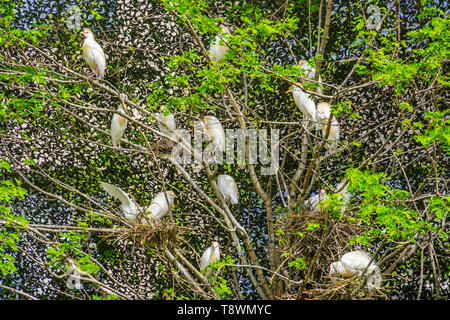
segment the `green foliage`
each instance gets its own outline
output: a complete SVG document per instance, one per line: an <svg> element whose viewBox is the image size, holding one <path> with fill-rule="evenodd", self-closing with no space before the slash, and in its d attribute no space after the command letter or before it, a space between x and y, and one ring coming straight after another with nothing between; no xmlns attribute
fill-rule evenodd
<svg viewBox="0 0 450 320"><path fill-rule="evenodd" d="M115 295L111 294L103 297L95 295L92 296L92 299L95 300L121 300Z"/></svg>
<svg viewBox="0 0 450 320"><path fill-rule="evenodd" d="M290 261L288 264L289 267L293 267L299 270L301 270L303 271L307 269L307 266L305 262L305 258L303 257L297 257L294 261Z"/></svg>
<svg viewBox="0 0 450 320"><path fill-rule="evenodd" d="M443 150L450 154L450 119L447 114L450 114L450 108L441 112L435 112L427 111L424 118L429 119L428 125L426 127L420 122L414 124L422 133L414 137L425 148L434 143L440 143Z"/></svg>
<svg viewBox="0 0 450 320"><path fill-rule="evenodd" d="M17 270L14 264L15 260L13 252L17 252L18 248L18 243L21 238L21 234L16 224L23 227L27 225L28 220L21 216L18 216L12 213L9 206L13 201L15 199L24 199L28 192L20 186L20 181L17 180L13 181L5 178L5 172L11 173L11 166L6 160L0 160L0 244L0 271L3 276L9 275L16 272Z"/></svg>
<svg viewBox="0 0 450 320"><path fill-rule="evenodd" d="M225 278L221 277L215 277L217 278L212 278L211 283L213 286L216 293L221 299L225 299L229 298L232 293L231 289L230 288L227 284L227 280Z"/></svg>
<svg viewBox="0 0 450 320"><path fill-rule="evenodd" d="M208 268L205 268L202 272L206 272L207 269L211 269L212 276L208 277L208 278L216 293L221 299L227 299L232 293L231 289L227 283L227 279L219 275L226 270L222 270L235 263L235 260L230 257L231 256L227 256L215 262L208 265Z"/></svg>
<svg viewBox="0 0 450 320"><path fill-rule="evenodd" d="M68 259L73 260L77 267L83 272L94 274L98 273L100 269L98 265L91 260L91 255L87 254L82 251L83 243L86 242L86 233L66 232L64 233L59 233L61 242L54 247L47 247L47 254L50 261L50 265L55 269L65 268L68 267L67 263Z"/></svg>
<svg viewBox="0 0 450 320"><path fill-rule="evenodd" d="M408 241L415 242L419 234L435 229L431 224L420 217L418 212L409 208L407 202L412 198L409 192L391 187L387 184L381 182L381 179L388 181L387 175L383 172L372 174L368 171L362 171L354 169L349 169L346 176L352 181L348 191L358 191L361 199L356 215L359 222L370 227L364 235L356 237L353 241L364 244L367 244L376 238L382 237L391 242L396 241ZM443 216L444 209L441 201L433 200L440 205L435 208L439 213L439 217Z"/></svg>
<svg viewBox="0 0 450 320"><path fill-rule="evenodd" d="M229 1L225 17L211 17L212 2L204 0L161 0L164 7L173 12L177 22L195 30L202 37L211 39L221 32L219 25L227 20L236 23L231 35L221 34L227 41L230 50L221 63L207 63L199 43L180 54L164 57L169 75L160 81L138 79L145 88L145 96L132 96L133 101L154 113L162 103L170 109L199 118L207 109L220 110L216 97L226 93L225 89L242 86L244 75L251 84L248 94L248 124L261 129L267 122L260 121L259 109L265 96L277 94L283 87L299 81L302 70L298 66L273 63L266 57L274 58L266 51L276 43L284 45L295 39L297 59L308 54L302 44L307 37L308 6L311 2L311 13L317 15L321 1L316 0L287 2L283 8L283 19L272 9L264 9L245 1ZM392 12L387 20L394 19L390 29L368 30L366 26L367 19L358 13L356 17L349 14L353 24L352 41L348 47L350 55L363 53L366 58L357 65L358 77L375 80L380 87L387 86L394 90L400 114L413 113L418 106L408 101L401 101L402 95L414 89L418 82L424 81L432 87L435 82L442 87L450 85L444 66L449 57L449 21L446 13L434 7L432 1L423 1L423 10L419 17L431 21L418 29L397 37L397 30L401 29ZM447 242L450 234L439 226L448 216L448 196L433 195L427 199L429 220L410 205L414 196L399 187L395 188L388 185L389 177L385 172L372 173L364 169L348 169L347 176L351 182L348 190L356 195L348 214L341 211L344 203L341 195L333 194L318 206L325 210L324 222L308 222L306 230L292 232L293 236L302 239L329 229L328 222L346 219L364 226L366 232L353 238L352 243L370 246L384 238L389 243L414 242L427 232L437 234L442 241ZM26 97L4 92L0 95L0 116L0 123L10 122L52 129L63 123L68 125L60 128L63 143L70 143L73 137L104 142L109 136L81 130L75 116L68 117L63 108L66 103L82 97L77 103L92 102L99 94L98 89L89 82L67 80L64 75L51 69L45 63L38 67L20 63L13 59L3 61L0 82L8 86L34 87ZM14 26L16 11L21 2L11 1L0 4L0 48L28 48L48 42L51 28L58 30L58 40L50 44L64 55L64 66L77 71L81 71L79 39L74 31L60 31L50 15L47 23L35 24L27 31ZM15 199L23 199L27 193L20 186L20 181L12 178L10 164L0 160L0 172L9 174L0 176L0 271L4 277L16 272L14 256L21 238L19 226L25 227L29 221L12 213L9 207ZM92 212L79 219L76 224L85 232L60 232L57 245L48 247L47 254L50 266L58 271L67 268L68 260L73 261L82 272L98 275L100 268L84 250L88 242L86 234L93 225L112 226L111 220ZM449 154L449 112L440 106L437 111L425 111L424 120L414 122L406 116L401 120L406 129L413 129L415 142L425 149L435 145ZM117 169L123 175L130 175L128 166L109 150L98 153L98 159L81 159L88 168L80 169L81 178L74 178L72 182L94 193L98 191L93 182L104 176L121 177L110 173ZM224 299L234 298L230 284L229 267L236 262L228 256L208 266L214 272L209 280L219 298ZM273 202L272 207L277 218L273 230L282 250L290 244L283 220L290 209ZM346 97L333 104L332 112L338 117L346 117L349 122L361 122L360 109ZM291 259L286 265L296 271L307 271L308 257L294 255L290 247L281 256ZM117 267L124 262L124 258L111 246L100 251L98 260ZM172 288L158 289L158 298L173 299L189 299L178 288L189 288L190 284L174 284ZM86 19L85 24L90 25L107 18L102 16L96 0L81 8L93 19ZM324 63L321 75L339 73L337 65L327 64L330 54L308 57L313 66L320 58ZM242 185L240 199L259 208L264 208L263 202ZM164 283L174 271L158 259L154 267ZM355 155L364 157L364 146L357 135L349 142ZM231 164L222 166L222 170L246 180L247 176ZM132 95L141 91L138 86L119 84L118 89ZM117 76L126 69L125 61L107 67ZM409 154L404 146L394 146L392 154L398 157ZM53 185L53 193L74 196L60 185ZM173 220L181 225L186 221L177 214L184 210L175 207ZM160 258L157 248L147 248L146 253L153 258ZM92 295L93 300L118 300L114 294L103 297ZM22 129L20 133L24 141L32 142L34 138ZM66 172L55 171L49 176L63 180ZM130 178L130 185L139 185L141 177L134 175ZM85 199L76 195L70 200L77 204L84 204ZM319 85L308 81L304 86L309 90L316 89ZM263 189L270 190L272 186L259 176ZM147 137L133 136L132 141L142 144ZM32 167L37 166L31 158L26 158L23 163ZM297 145L288 145L287 150L298 154ZM175 185L181 190L186 189L186 184L176 180ZM48 78L53 78L51 94L47 91ZM141 191L141 198L149 198L148 190ZM135 134L135 128L130 124L127 134ZM267 256L258 257L262 265L266 264ZM127 53L136 54L137 48L129 47ZM400 55L413 45L415 49L407 54ZM344 47L340 38L333 46ZM132 281L139 282L138 275L132 274ZM423 167L428 170L432 165L424 162ZM361 1L357 5L364 9L366 4ZM209 43L202 40L203 46L207 49ZM65 23L67 19L63 17L57 22ZM85 147L81 146L79 151L82 156ZM288 171L279 177L291 176ZM311 41L317 35L314 29ZM297 38L302 32L305 39ZM149 122L153 122L153 117L148 115ZM260 243L252 238L252 244ZM301 210L292 209L296 214ZM51 109L51 117L46 113Z"/></svg>

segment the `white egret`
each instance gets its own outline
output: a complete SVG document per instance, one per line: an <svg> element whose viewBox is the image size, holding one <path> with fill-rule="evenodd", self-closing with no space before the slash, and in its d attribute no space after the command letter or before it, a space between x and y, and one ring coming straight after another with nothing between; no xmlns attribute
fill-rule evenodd
<svg viewBox="0 0 450 320"><path fill-rule="evenodd" d="M168 190L166 193L162 192L158 193L150 204L145 210L145 215L141 222L142 224L148 223L152 224L154 222L158 221L168 213L174 202L175 194L172 190ZM167 200L165 199L167 195Z"/></svg>
<svg viewBox="0 0 450 320"><path fill-rule="evenodd" d="M335 116L331 114L331 105L325 102L321 102L317 104L316 119L316 129L321 129L322 133L322 137L325 138L327 130L327 126L330 115L332 118L330 125L329 133L327 141L326 148L330 151L332 150L336 151L338 142L340 138L340 133L339 124Z"/></svg>
<svg viewBox="0 0 450 320"><path fill-rule="evenodd" d="M362 275L365 269L366 270L365 275L367 275L367 287L371 290L375 288L380 290L382 286L382 279L379 267L374 263L375 262L370 263L371 259L370 255L363 251L355 251L349 252L343 255L339 261L333 262L330 266L330 274L329 274L332 279L335 274L339 274L341 276L346 278L351 277L358 275Z"/></svg>
<svg viewBox="0 0 450 320"><path fill-rule="evenodd" d="M205 252L203 254L200 260L200 269L201 271L205 269L210 264L215 262L220 259L220 254L219 243L215 241L213 241L211 246L207 248ZM212 272L209 268L206 272L206 276L211 276Z"/></svg>
<svg viewBox="0 0 450 320"><path fill-rule="evenodd" d="M120 146L120 141L126 129L127 125L127 119L119 114L118 113L114 113L112 118L111 125L111 133L112 143L115 148ZM117 111L123 115L125 114L123 101L118 107Z"/></svg>
<svg viewBox="0 0 450 320"><path fill-rule="evenodd" d="M85 39L82 46L83 56L86 61L93 72L99 79L103 79L105 71L106 65L106 59L103 50L99 44L94 40L94 36L92 32L89 28L84 28L81 35L84 35Z"/></svg>
<svg viewBox="0 0 450 320"><path fill-rule="evenodd" d="M204 119L203 123L206 130L207 135L212 142L213 142L215 146L215 150L222 152L225 150L225 133L223 128L220 122L216 117L212 116L205 116Z"/></svg>
<svg viewBox="0 0 450 320"><path fill-rule="evenodd" d="M300 86L295 85L290 89L286 93L292 92L293 97L296 104L299 109L302 113L304 118L309 121L315 121L316 115L316 105L314 101L312 96L304 91L303 86L299 84ZM300 60L298 63L301 69L308 71L304 78L313 80L315 76L316 70L308 64L308 62L304 60ZM318 93L323 93L319 87L317 90ZM320 75L319 77L319 82L321 82Z"/></svg>
<svg viewBox="0 0 450 320"><path fill-rule="evenodd" d="M215 38L210 45L209 54L212 61L221 61L228 51L229 48L222 38L226 39L226 35L230 35L230 31L228 27L222 25L220 26L221 30L221 35L216 35Z"/></svg>
<svg viewBox="0 0 450 320"><path fill-rule="evenodd" d="M161 112L156 114L156 116L161 123L158 123L159 131L169 137L174 138L173 130L176 130L176 125L175 118L173 114L168 112L166 106L162 105L160 109ZM166 144L172 144L172 141L167 138L164 137L163 142L164 140Z"/></svg>
<svg viewBox="0 0 450 320"><path fill-rule="evenodd" d="M103 182L99 183L107 193L116 199L121 200L121 208L124 214L125 218L135 222L139 212L146 212L145 216L139 221L144 224L148 223L152 223L161 219L165 215L167 214L174 202L175 194L173 191L169 190L166 192L167 200L163 192L158 193L148 207L144 208L141 207L120 188L111 184Z"/></svg>
<svg viewBox="0 0 450 320"><path fill-rule="evenodd" d="M220 174L218 177L218 187L221 194L224 198L225 201L234 205L238 204L239 202L239 194L238 189L236 183L232 177L228 175L224 174Z"/></svg>
<svg viewBox="0 0 450 320"><path fill-rule="evenodd" d="M302 113L304 118L310 121L315 119L316 110L316 106L314 102L309 96L309 94L306 94L301 88L297 86L293 86L293 88L289 89L286 93L292 92L293 97L296 104L299 109Z"/></svg>
<svg viewBox="0 0 450 320"><path fill-rule="evenodd" d="M305 77L310 80L314 80L315 79L316 71L306 60L300 60L298 63L301 69L306 70L307 72ZM322 94L322 90L321 87L318 87L316 91L321 94ZM319 85L322 81L321 76L319 75L318 79Z"/></svg>
<svg viewBox="0 0 450 320"><path fill-rule="evenodd" d="M305 201L305 205L313 212L317 212L323 210L324 207L323 206L319 208L318 205L321 202L327 199L328 199L328 197L325 193L325 189L321 189L318 194L312 196L307 200Z"/></svg>

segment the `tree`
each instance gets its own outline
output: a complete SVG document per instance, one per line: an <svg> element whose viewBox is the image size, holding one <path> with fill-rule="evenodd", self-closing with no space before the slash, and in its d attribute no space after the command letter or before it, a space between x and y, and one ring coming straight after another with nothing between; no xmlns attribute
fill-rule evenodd
<svg viewBox="0 0 450 320"><path fill-rule="evenodd" d="M61 3L35 8L33 3L9 1L1 4L0 121L1 125L0 250L1 291L4 298L163 299L293 299L448 298L448 209L449 119L444 88L448 85L449 25L444 5L427 0L406 4L399 1L354 2L334 1L277 1L264 5L257 1L219 1L164 0L146 3L122 2L80 2L70 8ZM118 203L101 188L100 180L120 187L142 207L147 207L158 192L172 190L178 196L168 215L154 225L126 219ZM352 249L368 251L382 271L383 288L376 292L366 290L366 273L347 279L329 279L330 264ZM323 122L324 130L315 131L315 118L307 122L286 90L296 85L317 102L329 102L341 136L335 148L329 146L334 117ZM106 54L107 68L103 81L89 75L90 69L82 57L80 28L89 26ZM215 115L225 129L228 141L238 140L230 158L210 155L201 124L204 116ZM233 206L222 197L217 182L218 174L232 175L239 189L239 204ZM128 122L120 147L113 148L109 129L113 114L121 114ZM214 240L220 244L221 258L201 271L199 259ZM215 36L228 52L220 62L212 61L208 48ZM167 130L157 113L174 114L178 130ZM304 59L317 71L311 78L297 63ZM316 207L307 207L308 199L323 190L324 196ZM220 28L221 23L230 26L229 34ZM184 152L192 162L176 157ZM116 109L124 103L124 115Z"/></svg>

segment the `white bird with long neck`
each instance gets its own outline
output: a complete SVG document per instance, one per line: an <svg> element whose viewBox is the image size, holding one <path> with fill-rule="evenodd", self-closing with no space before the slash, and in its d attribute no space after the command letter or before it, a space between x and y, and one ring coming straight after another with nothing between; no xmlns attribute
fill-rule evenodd
<svg viewBox="0 0 450 320"><path fill-rule="evenodd" d="M375 262L370 263L371 259L370 255L363 251L355 251L349 252L343 255L339 261L333 262L330 266L330 272L329 274L332 280L333 276L337 274L341 276L346 278L356 276L356 275L361 276L366 269L365 275L367 275L367 287L371 290L375 288L380 290L382 286L382 279L379 267L374 263Z"/></svg>
<svg viewBox="0 0 450 320"><path fill-rule="evenodd" d="M295 85L285 93L293 92L292 93L294 101L299 109L302 113L304 118L309 121L315 121L316 113L316 105L311 95L306 93L303 88L303 84L301 87ZM298 64L300 68L307 71L305 78L313 80L316 72L314 68L309 65L306 60L300 60ZM318 93L323 93L319 87L317 90ZM319 75L319 82L321 81Z"/></svg>
<svg viewBox="0 0 450 320"><path fill-rule="evenodd" d="M328 199L328 197L325 192L325 189L321 189L318 194L312 196L307 200L305 201L305 205L313 212L318 212L324 209L324 207L323 206L319 208L318 205L321 202L327 199Z"/></svg>
<svg viewBox="0 0 450 320"><path fill-rule="evenodd" d="M174 130L176 130L176 125L175 118L173 114L168 112L167 108L163 105L160 109L161 112L156 115L157 118L161 123L158 122L158 125L160 132L169 137L174 138L175 136L173 133ZM170 139L164 137L163 141L167 144L169 144L169 145L173 143Z"/></svg>
<svg viewBox="0 0 450 320"><path fill-rule="evenodd" d="M103 50L99 44L95 41L94 36L92 32L88 27L82 30L82 34L85 38L82 46L83 56L84 58L95 75L97 75L98 79L103 79L105 71L106 65L106 59Z"/></svg>
<svg viewBox="0 0 450 320"><path fill-rule="evenodd" d="M215 241L213 241L211 246L207 248L205 252L203 254L200 260L200 271L204 270L208 265L217 261L220 259L220 252L219 243ZM206 276L211 276L212 273L211 269L208 268L206 272Z"/></svg>
<svg viewBox="0 0 450 320"><path fill-rule="evenodd" d="M309 96L309 94L306 94L301 88L297 86L292 86L294 87L286 92L292 92L293 98L295 103L303 115L303 118L309 121L313 121L315 118L316 111L316 107L315 103Z"/></svg>
<svg viewBox="0 0 450 320"><path fill-rule="evenodd" d="M225 56L229 49L226 42L223 40L227 38L226 37L226 36L231 34L229 28L225 26L222 25L220 26L221 30L221 35L216 35L214 40L213 41L210 45L209 51L209 55L212 61L216 61L217 62L221 61L224 56Z"/></svg>
<svg viewBox="0 0 450 320"><path fill-rule="evenodd" d="M173 205L176 195L171 189L165 192L167 193L162 192L158 193L150 204L145 210L145 214L146 213L140 223L147 224L152 224L162 219L170 210Z"/></svg>
<svg viewBox="0 0 450 320"><path fill-rule="evenodd" d="M325 138L327 130L327 127L330 116L332 117L326 147L330 151L336 151L337 147L340 137L340 133L339 124L335 116L331 114L331 105L325 102L321 102L317 104L316 119L316 130L321 129L322 133L322 137Z"/></svg>
<svg viewBox="0 0 450 320"><path fill-rule="evenodd" d="M235 205L239 203L239 192L236 183L232 177L228 175L224 174L220 174L218 177L218 186L219 190L225 201L226 202Z"/></svg>
<svg viewBox="0 0 450 320"><path fill-rule="evenodd" d="M120 200L121 204L121 208L123 212L125 218L132 221L135 221L140 209L133 199L130 198L127 193L126 193L120 188L111 184L104 182L100 182L100 184L105 191L111 196L116 199Z"/></svg>
<svg viewBox="0 0 450 320"><path fill-rule="evenodd" d="M126 129L127 125L127 119L124 117L120 115L120 114L124 115L125 113L123 99L122 95L121 97L122 102L123 103L119 104L117 111L121 114L115 113L114 113L112 118L111 125L111 135L113 147L117 148L118 147L120 146L120 141Z"/></svg>
<svg viewBox="0 0 450 320"><path fill-rule="evenodd" d="M212 116L205 116L203 120L203 122L208 138L213 142L215 146L215 150L216 150L221 153L225 150L225 133L223 128L220 122L216 117Z"/></svg>

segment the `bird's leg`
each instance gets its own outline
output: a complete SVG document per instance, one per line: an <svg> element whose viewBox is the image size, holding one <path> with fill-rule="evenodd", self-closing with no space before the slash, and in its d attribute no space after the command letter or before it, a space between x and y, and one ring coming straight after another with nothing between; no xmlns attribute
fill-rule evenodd
<svg viewBox="0 0 450 320"><path fill-rule="evenodd" d="M92 74L88 72L87 75L87 76L89 80L89 82L94 74L92 72Z"/></svg>
<svg viewBox="0 0 450 320"><path fill-rule="evenodd" d="M98 66L97 68L94 72L94 74L97 78L97 80L100 79L99 68Z"/></svg>

